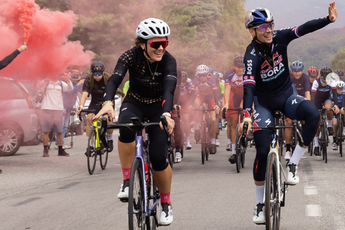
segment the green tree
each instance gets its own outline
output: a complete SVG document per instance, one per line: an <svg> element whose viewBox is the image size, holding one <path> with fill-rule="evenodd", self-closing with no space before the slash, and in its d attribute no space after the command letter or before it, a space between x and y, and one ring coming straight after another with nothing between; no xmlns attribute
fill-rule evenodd
<svg viewBox="0 0 345 230"><path fill-rule="evenodd" d="M345 47L342 47L337 53L331 63L331 69L333 70L340 69L345 70Z"/></svg>

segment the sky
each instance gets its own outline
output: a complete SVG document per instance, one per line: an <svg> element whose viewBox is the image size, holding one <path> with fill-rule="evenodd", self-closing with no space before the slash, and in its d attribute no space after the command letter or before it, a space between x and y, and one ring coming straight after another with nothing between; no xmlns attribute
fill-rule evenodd
<svg viewBox="0 0 345 230"><path fill-rule="evenodd" d="M278 29L286 27L291 27L300 25L309 20L326 16L328 15L328 5L332 1L328 0L274 0L276 1L269 0L247 0L244 8L248 11L257 7L263 7L269 9L272 13L274 17L275 21L275 28ZM327 29L343 27L345 26L345 0L339 0L335 3L338 13L338 17L336 22L332 24L327 26Z"/></svg>

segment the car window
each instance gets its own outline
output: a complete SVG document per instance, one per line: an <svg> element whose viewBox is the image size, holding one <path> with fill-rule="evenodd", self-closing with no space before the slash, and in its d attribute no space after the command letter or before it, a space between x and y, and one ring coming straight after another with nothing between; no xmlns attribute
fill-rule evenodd
<svg viewBox="0 0 345 230"><path fill-rule="evenodd" d="M24 92L23 91L18 84L17 84L13 81L7 80L5 80L1 82L0 87L0 100L7 100L20 99L25 98Z"/></svg>

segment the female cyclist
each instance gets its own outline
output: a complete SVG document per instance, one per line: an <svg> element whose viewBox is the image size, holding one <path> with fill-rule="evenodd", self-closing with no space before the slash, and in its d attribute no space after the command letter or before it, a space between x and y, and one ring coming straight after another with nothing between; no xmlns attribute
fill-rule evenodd
<svg viewBox="0 0 345 230"><path fill-rule="evenodd" d="M121 83L127 71L129 71L129 89L120 110L119 123L129 123L131 117L147 118L152 122L159 122L162 115L167 118L169 134L173 131L174 126L174 122L171 118L171 112L173 105L173 100L174 92L177 80L176 59L165 50L169 42L170 28L164 21L154 18L149 18L141 21L136 30L136 46L127 51L121 55L106 88L105 101L102 110L94 117L97 118L102 114L107 113L114 118L114 112L112 104L112 100L118 87ZM154 172L154 179L160 193L162 208L160 218L160 225L169 225L173 220L173 216L170 195L172 175L172 171L167 159L167 155L168 147L166 137L162 128L156 127L151 127L148 131L150 138L150 158ZM128 190L131 164L134 158L135 148L135 133L127 129L120 129L118 144L118 149L123 175L123 183L118 194L118 198L123 201L128 200Z"/></svg>

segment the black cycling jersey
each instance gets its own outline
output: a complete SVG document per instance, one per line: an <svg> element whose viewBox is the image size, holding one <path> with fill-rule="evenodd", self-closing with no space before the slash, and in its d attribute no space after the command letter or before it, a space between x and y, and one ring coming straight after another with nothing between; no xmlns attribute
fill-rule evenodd
<svg viewBox="0 0 345 230"><path fill-rule="evenodd" d="M252 110L253 96L263 97L268 98L273 97L284 91L290 87L292 83L289 74L287 51L287 46L291 41L304 35L319 29L331 23L327 17L323 18L312 20L305 23L300 26L291 28L285 28L274 32L273 37L273 41L271 45L267 45L266 47L262 46L258 50L258 44L254 39L247 48L244 58L245 70L243 78L244 92L244 102L243 100L244 111L247 111L246 116L250 116ZM264 56L260 51L260 49L270 49L270 53L272 56L272 61L268 60Z"/></svg>
<svg viewBox="0 0 345 230"><path fill-rule="evenodd" d="M290 76L292 81L293 82L298 93L300 95L304 97L305 97L305 92L309 91L309 92L311 91L311 87L308 74L303 73L302 76L298 79L294 78L290 72Z"/></svg>
<svg viewBox="0 0 345 230"><path fill-rule="evenodd" d="M176 61L172 55L166 51L163 56L161 61L152 63L148 62L144 55L143 50L139 47L134 47L122 54L119 59L112 75L107 84L106 91L105 100L113 100L116 90L121 83L128 69L129 71L129 76L130 86L126 96L133 98L136 100L145 104L151 104L157 102L162 102L163 112L170 112L172 109L174 92L177 80Z"/></svg>
<svg viewBox="0 0 345 230"><path fill-rule="evenodd" d="M91 94L91 100L90 104L102 104L104 101L104 95L106 86L104 80L104 78L103 78L99 81L94 81L94 86L90 94ZM90 76L88 76L85 80L82 91L85 92L89 92L90 88ZM110 99L113 100L113 99L114 98Z"/></svg>
<svg viewBox="0 0 345 230"><path fill-rule="evenodd" d="M6 57L2 60L0 62L0 70L4 68L14 60L20 53L20 51L16 49L15 51Z"/></svg>

